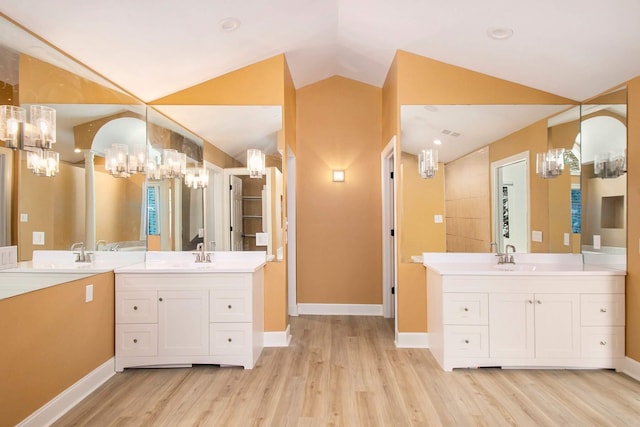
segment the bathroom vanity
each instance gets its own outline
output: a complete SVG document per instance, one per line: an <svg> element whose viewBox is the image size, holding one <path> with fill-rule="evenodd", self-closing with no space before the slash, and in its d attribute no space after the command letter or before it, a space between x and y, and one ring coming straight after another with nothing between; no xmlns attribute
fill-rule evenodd
<svg viewBox="0 0 640 427"><path fill-rule="evenodd" d="M427 290L429 349L445 372L454 368L493 367L622 368L625 352L625 271L583 264L580 255L516 254L516 264L496 264L495 257L484 254L424 254L424 264L427 269Z"/></svg>
<svg viewBox="0 0 640 427"><path fill-rule="evenodd" d="M246 369L252 369L263 349L264 319L264 266L267 256L262 252L215 252L211 263L195 263L191 253L158 253L148 252L146 262L116 269L115 321L115 369L119 372L128 367L155 367L188 366L195 364L214 364L242 366Z"/></svg>

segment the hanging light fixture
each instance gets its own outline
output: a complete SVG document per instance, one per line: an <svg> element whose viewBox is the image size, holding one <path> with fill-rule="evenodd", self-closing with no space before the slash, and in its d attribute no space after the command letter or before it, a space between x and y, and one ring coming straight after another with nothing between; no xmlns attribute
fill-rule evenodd
<svg viewBox="0 0 640 427"><path fill-rule="evenodd" d="M0 108L0 139L4 142L5 147L15 149L20 148L20 141L22 125L26 119L26 112L23 108L11 105L2 105Z"/></svg>
<svg viewBox="0 0 640 427"><path fill-rule="evenodd" d="M564 148L558 148L556 149L550 149L544 153L537 153L536 158L536 172L542 179L555 178L561 174L565 164L564 159Z"/></svg>
<svg viewBox="0 0 640 427"><path fill-rule="evenodd" d="M620 176L626 172L626 149L625 152L610 152L602 154L596 154L594 157L594 174L599 177L604 179L609 178L615 178Z"/></svg>
<svg viewBox="0 0 640 427"><path fill-rule="evenodd" d="M428 179L434 178L438 167L438 153L436 149L424 149L419 152L418 159L418 171L421 177L421 178Z"/></svg>
<svg viewBox="0 0 640 427"><path fill-rule="evenodd" d="M207 187L209 182L209 171L204 167L198 167L194 167L188 168L185 177L185 185L191 188L196 189L203 189Z"/></svg>
<svg viewBox="0 0 640 427"><path fill-rule="evenodd" d="M265 171L265 155L258 149L247 149L247 166L249 173L250 178L261 178Z"/></svg>

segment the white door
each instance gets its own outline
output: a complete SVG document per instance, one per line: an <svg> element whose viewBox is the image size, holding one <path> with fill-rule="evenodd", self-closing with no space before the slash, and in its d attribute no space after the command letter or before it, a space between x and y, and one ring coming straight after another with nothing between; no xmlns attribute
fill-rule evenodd
<svg viewBox="0 0 640 427"><path fill-rule="evenodd" d="M230 176L231 187L230 192L231 222L230 226L231 244L231 251L243 251L243 210L242 187L242 180L236 176Z"/></svg>
<svg viewBox="0 0 640 427"><path fill-rule="evenodd" d="M158 295L158 352L160 356L178 356L183 355L187 356L208 355L209 351L209 291L160 291Z"/></svg>
<svg viewBox="0 0 640 427"><path fill-rule="evenodd" d="M579 294L535 294L535 330L536 358L565 358L580 357L580 327Z"/></svg>
<svg viewBox="0 0 640 427"><path fill-rule="evenodd" d="M534 295L529 293L497 293L489 295L489 322L490 358L531 358L535 357L534 312Z"/></svg>

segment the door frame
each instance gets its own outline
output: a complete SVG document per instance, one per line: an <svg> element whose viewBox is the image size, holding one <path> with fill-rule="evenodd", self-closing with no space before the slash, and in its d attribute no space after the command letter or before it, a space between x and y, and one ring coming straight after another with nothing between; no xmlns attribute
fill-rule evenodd
<svg viewBox="0 0 640 427"><path fill-rule="evenodd" d="M223 169L215 164L205 161L203 166L209 171L210 181L208 186L203 193L204 198L203 203L204 229L204 235L205 249L209 251L221 250L223 244L224 236L223 213L224 195L226 194L224 190ZM213 231L207 225L209 222L207 217L213 215ZM211 203L213 206L212 210L207 208Z"/></svg>
<svg viewBox="0 0 640 427"><path fill-rule="evenodd" d="M393 136L389 142L382 151L381 156L382 203L382 258L383 262L382 267L382 276L383 314L385 318L395 318L395 339L397 340L398 329L397 324L397 299L392 293L392 286L396 285L396 296L397 294L397 245L394 243L396 238L391 236L391 230L397 230L397 179L391 179L390 173L395 171L396 147L396 136Z"/></svg>

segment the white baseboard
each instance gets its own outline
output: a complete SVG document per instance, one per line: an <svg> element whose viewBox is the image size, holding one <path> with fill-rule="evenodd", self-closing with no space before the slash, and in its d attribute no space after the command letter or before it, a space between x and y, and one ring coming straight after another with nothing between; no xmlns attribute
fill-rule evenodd
<svg viewBox="0 0 640 427"><path fill-rule="evenodd" d="M115 375L114 362L114 358L111 358L78 381L19 423L17 427L38 426L50 425L85 398L114 375Z"/></svg>
<svg viewBox="0 0 640 427"><path fill-rule="evenodd" d="M423 333L399 332L397 335L397 340L394 345L398 348L429 348L428 333Z"/></svg>
<svg viewBox="0 0 640 427"><path fill-rule="evenodd" d="M640 382L640 362L637 361L628 357L626 357L624 368L622 372Z"/></svg>
<svg viewBox="0 0 640 427"><path fill-rule="evenodd" d="M292 337L290 333L290 325L287 325L286 331L278 331L264 332L264 347L288 347L290 343Z"/></svg>
<svg viewBox="0 0 640 427"><path fill-rule="evenodd" d="M303 303L298 303L298 314L303 315L350 315L373 316L383 316L383 306L380 304L325 304Z"/></svg>

